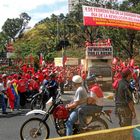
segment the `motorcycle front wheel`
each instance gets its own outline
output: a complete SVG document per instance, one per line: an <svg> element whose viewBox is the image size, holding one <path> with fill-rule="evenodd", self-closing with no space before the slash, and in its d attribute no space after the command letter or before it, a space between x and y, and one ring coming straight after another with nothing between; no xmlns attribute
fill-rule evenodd
<svg viewBox="0 0 140 140"><path fill-rule="evenodd" d="M108 129L108 124L105 122L106 121L101 118L93 118L93 119L88 125L88 129L94 131L101 130Z"/></svg>
<svg viewBox="0 0 140 140"><path fill-rule="evenodd" d="M50 132L50 130L48 126L45 122L41 121L43 120L39 118L32 118L28 120L24 122L24 123L21 127L20 132L20 136L21 140L44 140L48 138L49 138Z"/></svg>

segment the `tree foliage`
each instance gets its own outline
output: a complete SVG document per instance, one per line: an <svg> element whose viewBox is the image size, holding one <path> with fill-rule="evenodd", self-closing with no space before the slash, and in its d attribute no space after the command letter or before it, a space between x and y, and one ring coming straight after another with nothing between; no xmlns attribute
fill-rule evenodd
<svg viewBox="0 0 140 140"><path fill-rule="evenodd" d="M138 31L127 29L113 27L91 26L83 26L82 4L78 4L73 11L65 16L62 14L58 15L52 14L50 18L47 17L36 24L34 28L28 32L23 34L23 36L16 41L14 45L16 49L14 54L23 58L30 55L32 53L33 57L39 58L39 53L43 53L45 59L51 60L57 56L61 57L61 51L62 47L66 46L65 41L67 41L67 47L65 47L68 56L75 57L77 49L85 50L85 41L87 40L92 43L101 39L105 39L109 38L111 39L114 52L114 55L124 58L131 58L138 53L139 48L140 44L140 32ZM102 0L89 0L84 3L84 5L87 5L112 9L130 12L136 13L140 14L140 4L139 0L125 0L120 4L112 2L106 2L106 3ZM16 34L22 34L24 30L31 18L25 13L21 13L20 18L14 19L9 19L4 25L3 29L4 33L11 38L15 39ZM84 54L79 51L77 55L81 58L84 58Z"/></svg>
<svg viewBox="0 0 140 140"><path fill-rule="evenodd" d="M13 40L14 42L15 40L15 38L21 35L25 29L25 28L30 20L32 18L26 13L21 13L20 16L20 18L16 18L10 19L9 18L7 19L2 27L2 29L3 33Z"/></svg>

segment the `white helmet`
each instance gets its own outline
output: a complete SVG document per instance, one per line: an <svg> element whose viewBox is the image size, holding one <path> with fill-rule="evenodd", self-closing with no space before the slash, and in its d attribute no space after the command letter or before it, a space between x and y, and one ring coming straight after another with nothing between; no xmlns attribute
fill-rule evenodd
<svg viewBox="0 0 140 140"><path fill-rule="evenodd" d="M75 75L74 77L73 75L72 81L75 83L82 83L83 81L81 76L77 75Z"/></svg>

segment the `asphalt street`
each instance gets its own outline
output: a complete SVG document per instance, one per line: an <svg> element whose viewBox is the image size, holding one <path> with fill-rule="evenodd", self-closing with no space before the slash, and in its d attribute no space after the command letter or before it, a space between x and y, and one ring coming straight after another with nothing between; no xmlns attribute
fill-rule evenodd
<svg viewBox="0 0 140 140"><path fill-rule="evenodd" d="M15 111L11 113L9 109L7 111L9 112L8 115L4 115L0 113L0 140L20 140L20 136L19 134L21 125L22 125L24 121L30 118L24 115L31 109L24 109L20 111ZM119 127L118 120L118 119L114 112L115 107L114 102L112 99L105 99L105 105L104 109L110 109L112 110L112 114L111 115L113 123L112 124L108 122L109 128L114 128ZM133 119L133 124L139 124L140 122L140 104L136 105L135 104L137 115L137 117L134 121ZM50 137L58 137L58 136L54 128L52 120L47 122L48 123L51 131L51 133ZM62 99L66 102L70 102L73 96L73 95L72 91L71 93L67 93L64 95L62 95ZM107 97L110 93L105 93ZM0 111L1 113L1 109ZM32 117L31 115L30 117Z"/></svg>

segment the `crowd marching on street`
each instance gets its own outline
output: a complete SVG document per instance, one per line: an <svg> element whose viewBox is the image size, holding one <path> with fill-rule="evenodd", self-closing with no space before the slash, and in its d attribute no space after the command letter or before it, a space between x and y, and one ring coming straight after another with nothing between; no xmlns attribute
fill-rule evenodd
<svg viewBox="0 0 140 140"><path fill-rule="evenodd" d="M43 83L45 79L46 81L50 79L50 75L54 74L55 76L53 77L58 84L61 92L63 95L64 91L64 85L66 84L66 80L69 84L69 90L73 90L72 78L76 75L82 76L81 77L83 82L84 81L85 81L88 76L87 72L82 70L80 65L76 66L66 66L68 67L57 66L56 67L54 63L46 63L46 64L42 66L39 70L35 72L34 68L30 65L23 65L21 68L21 72L8 75L4 73L0 75L0 98L2 105L1 104L2 110L2 114L7 114L6 110L8 106L11 110L12 113L15 110L17 110L25 108L26 104L26 98L39 92L39 88L42 83ZM120 126L124 126L131 125L132 123L132 119L136 117L136 114L131 94L129 91L129 83L130 79L134 79L138 88L139 84L139 69L138 67L131 64L125 65L119 62L119 61L117 62L112 62L112 70L114 73L113 81L112 86L114 88L115 94L115 99L116 109L119 116L120 122ZM129 114L129 119L128 117Z"/></svg>
<svg viewBox="0 0 140 140"><path fill-rule="evenodd" d="M54 63L49 63L44 66L40 68L36 73L34 69L34 68L29 65L23 65L21 68L21 72L19 73L9 74L9 75L4 73L0 75L0 98L2 106L2 112L3 114L7 114L6 109L8 107L10 107L12 113L15 109L18 110L24 108L26 104L26 98L37 93L38 93L40 85L41 85L44 80L48 80L51 73L55 74L55 79L57 82L60 88L62 95L64 92L64 84L66 83L70 84L69 85L70 90L72 90L72 79L73 75L79 74L80 75L84 78L86 77L86 74L83 70L81 73L81 69L80 66L66 67L64 68L60 66L55 66Z"/></svg>

